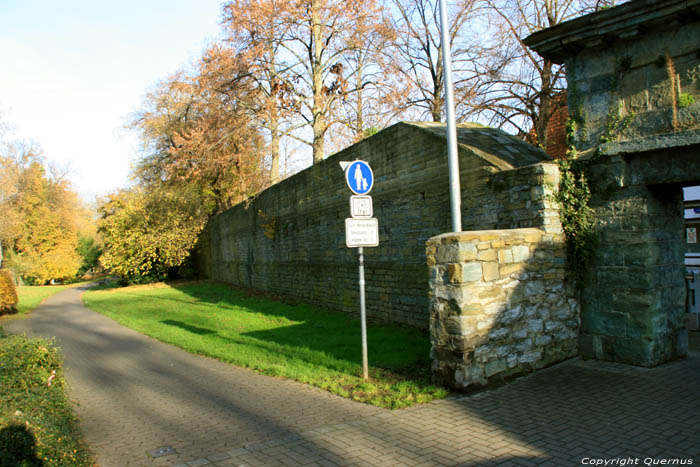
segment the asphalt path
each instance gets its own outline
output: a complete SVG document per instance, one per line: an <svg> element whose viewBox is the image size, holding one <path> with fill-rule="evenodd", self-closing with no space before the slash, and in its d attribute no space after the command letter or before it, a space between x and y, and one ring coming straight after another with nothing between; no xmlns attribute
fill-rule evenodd
<svg viewBox="0 0 700 467"><path fill-rule="evenodd" d="M124 327L84 306L80 296L87 286L65 290L47 299L25 319L6 320L1 323L6 331L36 337L54 337L63 354L70 397L76 404L86 439L97 454L99 463L104 467L134 465L166 465L193 461L212 452L223 452L267 439L278 438L331 423L337 423L379 413L382 409L354 402L295 382L262 375L209 358L190 354L174 346L162 343ZM153 458L164 451L158 449L169 447L177 453Z"/></svg>

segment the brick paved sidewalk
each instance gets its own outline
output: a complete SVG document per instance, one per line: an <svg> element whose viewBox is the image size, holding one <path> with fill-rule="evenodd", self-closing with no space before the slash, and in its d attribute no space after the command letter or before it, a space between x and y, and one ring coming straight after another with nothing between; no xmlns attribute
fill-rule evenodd
<svg viewBox="0 0 700 467"><path fill-rule="evenodd" d="M99 450L103 465L255 466L336 465L524 465L604 465L667 465L659 461L700 463L700 353L693 351L688 359L649 369L602 362L572 360L517 380L500 388L393 412L353 403L291 382L262 376L201 357L191 356L120 327L105 318L84 310L56 321L46 318L54 304L48 303L27 322L80 327L91 321L91 336L74 337L81 342L63 344L74 396L80 401L87 438ZM104 382L88 384L92 397L74 384L75 367L92 366L92 377ZM144 454L149 447L158 445L174 447L178 453L151 459ZM78 363L71 357L87 348L91 350ZM119 404L137 398L132 407L119 410ZM109 367L121 368L125 373L118 377ZM122 349L110 356L112 349Z"/></svg>
<svg viewBox="0 0 700 467"><path fill-rule="evenodd" d="M403 410L373 415L347 423L334 424L286 437L214 454L186 465L240 466L277 465L284 466L307 465L418 465L517 466L550 465L554 466L587 465L608 460L610 465L658 465L663 460L700 463L700 353L694 352L689 359L654 369L645 369L610 363L573 360L518 380L498 389Z"/></svg>

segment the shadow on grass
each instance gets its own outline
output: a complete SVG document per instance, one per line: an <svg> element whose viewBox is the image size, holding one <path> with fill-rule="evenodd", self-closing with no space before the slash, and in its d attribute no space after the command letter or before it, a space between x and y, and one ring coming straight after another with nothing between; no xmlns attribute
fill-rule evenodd
<svg viewBox="0 0 700 467"><path fill-rule="evenodd" d="M202 282L171 286L195 300L193 301L172 297L162 297L158 298L190 305L194 303L223 309L238 310L259 315L272 326L268 329L250 330L218 329L214 326L190 323L186 318L161 320L162 324L179 328L197 335L209 336L229 344L254 346L282 354L288 354L288 358L307 359L311 363L320 364L312 353L320 353L338 361L361 365L361 330L359 320L342 313L315 309L307 305L298 305L282 302L284 298L234 288L221 283ZM430 347L428 334L420 329L370 323L367 330L370 366L407 374L425 373L430 367L429 355Z"/></svg>
<svg viewBox="0 0 700 467"><path fill-rule="evenodd" d="M44 467L43 461L38 458L35 450L36 440L33 434L27 430L25 426L18 424L12 424L0 430L0 466Z"/></svg>
<svg viewBox="0 0 700 467"><path fill-rule="evenodd" d="M177 327L186 331L199 335L206 335L217 334L217 332L212 330L188 324L180 321L172 320L164 320L160 323L172 326Z"/></svg>

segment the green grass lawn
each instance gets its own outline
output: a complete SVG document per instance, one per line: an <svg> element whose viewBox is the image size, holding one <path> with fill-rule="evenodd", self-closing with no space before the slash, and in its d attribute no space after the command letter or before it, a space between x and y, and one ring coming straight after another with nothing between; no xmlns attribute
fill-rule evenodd
<svg viewBox="0 0 700 467"><path fill-rule="evenodd" d="M84 292L83 299L86 305L124 325L162 341L176 345L190 352L209 356L270 375L289 378L319 387L339 395L383 407L399 408L444 397L448 391L430 384L429 338L425 332L417 329L374 325L368 326L370 381L366 383L361 377L361 353L360 322L340 313L327 312L304 305L290 305L259 296L252 296L222 284L206 282L176 285L135 286L122 288L106 288Z"/></svg>

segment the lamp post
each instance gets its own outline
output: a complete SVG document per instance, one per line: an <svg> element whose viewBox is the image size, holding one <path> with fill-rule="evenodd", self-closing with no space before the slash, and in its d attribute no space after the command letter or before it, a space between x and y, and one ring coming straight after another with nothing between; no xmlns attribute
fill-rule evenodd
<svg viewBox="0 0 700 467"><path fill-rule="evenodd" d="M458 153L455 118L455 109L453 87L450 44L449 39L449 24L447 14L446 0L439 0L440 12L441 40L444 80L445 86L445 99L447 132L448 160L450 191L450 199L452 226L453 233L462 231L461 210L461 195Z"/></svg>

